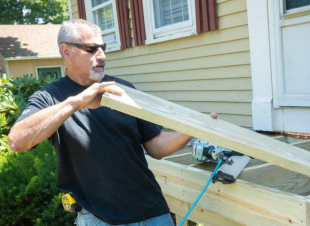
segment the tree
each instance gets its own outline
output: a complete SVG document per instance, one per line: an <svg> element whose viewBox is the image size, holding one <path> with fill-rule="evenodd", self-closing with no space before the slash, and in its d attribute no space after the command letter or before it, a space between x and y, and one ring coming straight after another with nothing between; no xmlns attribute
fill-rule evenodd
<svg viewBox="0 0 310 226"><path fill-rule="evenodd" d="M0 24L38 24L38 22L59 24L68 19L67 4L67 0L1 0L0 7Z"/></svg>

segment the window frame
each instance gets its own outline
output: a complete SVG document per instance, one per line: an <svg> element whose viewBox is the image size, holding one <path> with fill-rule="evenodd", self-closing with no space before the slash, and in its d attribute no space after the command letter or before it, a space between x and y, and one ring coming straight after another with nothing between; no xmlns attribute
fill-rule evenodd
<svg viewBox="0 0 310 226"><path fill-rule="evenodd" d="M85 1L85 5L86 17L87 21L89 21L95 24L94 12L93 14L93 12L110 4L112 4L113 13L114 21L114 28L109 29L104 31L102 30L101 29L101 34L102 36L107 34L115 32L116 41L113 43L111 43L107 44L106 52L110 52L120 50L121 48L121 43L119 30L118 23L118 17L117 13L116 4L115 0L109 0L109 1L98 5L92 8L91 1Z"/></svg>
<svg viewBox="0 0 310 226"><path fill-rule="evenodd" d="M39 73L38 69L42 69L55 68L60 68L60 76L63 77L64 77L64 66L62 65L47 65L45 66L35 66L35 71L37 80L39 80Z"/></svg>
<svg viewBox="0 0 310 226"><path fill-rule="evenodd" d="M145 24L146 38L145 43L148 44L156 43L175 39L189 36L193 35L197 35L196 20L195 1L191 0L187 0L188 4L189 16L189 20L187 21L165 26L161 28L155 28L154 11L153 4L152 0L143 0L143 8Z"/></svg>
<svg viewBox="0 0 310 226"><path fill-rule="evenodd" d="M303 6L288 10L286 8L286 0L281 0L280 3L280 7L283 9L281 13L282 13L282 17L286 19L286 17L295 17L300 16L301 13L304 13L309 14L310 12L310 5Z"/></svg>

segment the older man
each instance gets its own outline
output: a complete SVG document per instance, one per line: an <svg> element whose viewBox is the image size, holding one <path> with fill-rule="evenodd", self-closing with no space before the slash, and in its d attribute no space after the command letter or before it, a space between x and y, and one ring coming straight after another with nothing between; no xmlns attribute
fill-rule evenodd
<svg viewBox="0 0 310 226"><path fill-rule="evenodd" d="M63 23L59 31L58 42L61 54L67 66L67 75L50 85L38 91L30 97L26 108L9 134L9 143L12 151L19 152L27 150L48 138L56 148L58 162L57 187L64 192L70 192L83 209L77 214L78 225L137 225L141 222L145 225L173 225L166 202L152 172L148 168L141 143L150 156L159 159L172 153L184 146L192 137L179 133L161 132L161 127L157 125L132 117L105 107L100 107L101 93L106 92L121 94L114 85L115 82L133 87L129 82L104 74L106 45L102 39L100 28L93 24L84 20L72 20Z"/></svg>

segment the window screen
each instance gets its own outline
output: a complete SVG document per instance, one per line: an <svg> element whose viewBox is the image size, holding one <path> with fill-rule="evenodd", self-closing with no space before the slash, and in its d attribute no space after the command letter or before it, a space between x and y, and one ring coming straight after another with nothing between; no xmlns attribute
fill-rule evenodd
<svg viewBox="0 0 310 226"><path fill-rule="evenodd" d="M103 39L105 43L109 44L114 43L116 43L116 35L115 20L115 16L113 12L113 7L114 1L110 0L93 0L91 1L92 5L92 11L94 23L98 26L99 26L103 33L102 34Z"/></svg>
<svg viewBox="0 0 310 226"><path fill-rule="evenodd" d="M165 26L174 24L189 20L188 4L188 0L153 0L155 28L159 28Z"/></svg>
<svg viewBox="0 0 310 226"><path fill-rule="evenodd" d="M294 9L297 8L305 6L310 5L310 0L286 0L286 10Z"/></svg>
<svg viewBox="0 0 310 226"><path fill-rule="evenodd" d="M106 30L113 28L114 28L114 21L112 4L110 4L106 6L99 9L94 12L95 14L95 22L103 31Z"/></svg>

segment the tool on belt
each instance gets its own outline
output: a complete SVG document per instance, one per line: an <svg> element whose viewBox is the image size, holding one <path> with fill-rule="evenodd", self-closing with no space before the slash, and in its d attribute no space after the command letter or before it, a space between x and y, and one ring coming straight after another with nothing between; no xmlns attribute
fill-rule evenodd
<svg viewBox="0 0 310 226"><path fill-rule="evenodd" d="M62 196L62 202L63 206L66 211L75 213L79 212L82 208L76 201L70 193L67 193Z"/></svg>

